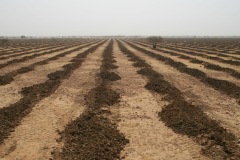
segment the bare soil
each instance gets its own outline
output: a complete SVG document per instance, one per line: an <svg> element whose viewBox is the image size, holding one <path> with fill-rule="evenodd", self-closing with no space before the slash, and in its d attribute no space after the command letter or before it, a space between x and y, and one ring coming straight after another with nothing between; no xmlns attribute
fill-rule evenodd
<svg viewBox="0 0 240 160"><path fill-rule="evenodd" d="M238 42L231 40L202 39L197 41L171 39L164 42L166 46L174 47L163 52L159 49L153 50L145 42L140 44L138 39L127 40L111 39L60 39L55 41L46 39L34 41L14 40L7 46L0 46L0 159L17 159L21 160L44 159L75 159L79 160L108 159L146 160L173 159L228 159L236 160L240 159L240 89L238 61ZM190 48L186 52L180 48ZM191 49L195 54L190 55ZM48 47L53 47L52 51ZM210 56L214 58L205 57Z"/></svg>

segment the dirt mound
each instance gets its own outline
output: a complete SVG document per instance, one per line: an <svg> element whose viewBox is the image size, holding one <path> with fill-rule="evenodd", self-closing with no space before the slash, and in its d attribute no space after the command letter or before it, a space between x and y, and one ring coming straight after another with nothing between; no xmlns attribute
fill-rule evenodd
<svg viewBox="0 0 240 160"><path fill-rule="evenodd" d="M108 70L113 69L117 69L119 67L111 63L105 63L101 66L105 69Z"/></svg>
<svg viewBox="0 0 240 160"><path fill-rule="evenodd" d="M128 141L117 129L116 124L111 123L108 118L104 114L102 107L106 106L110 106L118 102L120 97L118 93L109 88L105 85L99 85L88 93L85 97L86 104L88 108L84 113L84 114L67 126L64 133L65 140L65 145L61 153L61 157L64 157L64 159L80 159L84 160L93 159L106 159L110 160L115 159L120 156L119 153L128 142Z"/></svg>
<svg viewBox="0 0 240 160"><path fill-rule="evenodd" d="M85 97L85 99L87 106L93 107L98 106L106 105L110 106L118 102L120 97L119 93L116 92L102 84L101 84L89 92Z"/></svg>
<svg viewBox="0 0 240 160"><path fill-rule="evenodd" d="M9 84L14 80L13 77L17 76L17 75L29 72L35 69L33 68L39 65L43 65L46 64L50 61L58 59L60 57L62 57L70 53L81 49L88 46L92 45L94 43L90 43L90 44L85 45L77 48L60 54L55 56L42 61L37 62L27 67L23 67L19 69L12 72L6 74L2 76L0 76L0 85L4 85ZM56 75L59 75L59 77L62 71L59 71L59 73L55 73L49 75L49 78L55 80L57 79ZM73 62L80 62L79 59L75 58L74 58L70 61ZM66 74L64 73L62 73L62 74Z"/></svg>
<svg viewBox="0 0 240 160"><path fill-rule="evenodd" d="M142 68L138 71L137 72L137 73L145 76L150 76L154 79L158 78L160 75L155 71L150 68Z"/></svg>
<svg viewBox="0 0 240 160"><path fill-rule="evenodd" d="M204 82L212 86L217 89L219 89L220 88L223 93L224 91L224 93L234 97L239 100L239 105L240 103L240 87L234 84L224 80L220 80L208 77L204 79Z"/></svg>
<svg viewBox="0 0 240 160"><path fill-rule="evenodd" d="M125 42L128 44L132 47L136 49L153 58L155 58L175 68L179 71L187 74L197 78L203 82L204 83L211 86L216 89L222 92L227 95L232 97L238 100L240 99L240 95L239 90L240 92L240 87L236 85L235 84L225 80L221 80L208 77L207 76L205 73L197 69L192 68L188 68L184 63L178 62L175 61L170 58L165 57L140 47L133 44L129 42ZM230 69L226 70L229 72L234 76L238 76L238 72L237 74L236 71ZM123 49L123 52L127 53L127 55L131 54L125 49ZM135 61L137 61L137 58L135 58ZM224 70L224 68L221 68L221 70ZM216 66L213 67L216 68Z"/></svg>
<svg viewBox="0 0 240 160"><path fill-rule="evenodd" d="M197 78L200 79L207 77L205 76L207 75L203 72L199 70L194 68L189 68L185 67L178 70L180 71L187 74Z"/></svg>
<svg viewBox="0 0 240 160"><path fill-rule="evenodd" d="M114 61L112 54L113 41L111 41L104 51L103 56L102 64L100 68L100 72L98 81L99 85L91 90L85 97L85 103L87 108L83 114L67 126L61 136L64 143L64 147L61 153L54 152L54 158L67 159L92 160L97 159L105 159L107 160L120 159L120 153L124 146L129 142L124 136L117 128L117 125L111 122L108 116L111 112L107 107L119 102L120 94L110 88L109 81L116 81L122 78L112 71L111 71Z"/></svg>
<svg viewBox="0 0 240 160"><path fill-rule="evenodd" d="M117 73L106 71L104 71L99 74L101 78L104 82L109 81L116 81L121 79L121 77L116 74Z"/></svg>
<svg viewBox="0 0 240 160"><path fill-rule="evenodd" d="M170 103L163 108L163 109L159 114L160 119L169 127L173 129L177 133L187 135L197 140L198 143L203 146L202 150L204 154L205 154L212 158L217 159L240 159L240 148L238 145L237 139L234 135L230 133L225 129L218 123L207 116L199 106L193 105L187 102L183 97L182 92L168 82L164 80L164 78L161 74L156 72L151 68L142 68L138 73L143 75L148 78L148 82L145 87L150 90L165 96L164 99ZM123 53L134 54L129 51L125 51L128 49L119 42L119 46ZM172 65L182 67L182 65L177 63L173 63L170 61ZM203 80L207 79L203 77ZM215 83L214 81L210 81L211 82ZM194 70L190 70L191 72Z"/></svg>
<svg viewBox="0 0 240 160"><path fill-rule="evenodd" d="M100 85L90 91L85 97L86 104L87 108L83 114L66 127L64 132L62 134L63 139L62 139L65 143L62 153L55 153L55 157L59 156L65 159L93 160L94 159L103 159L110 160L115 159L120 156L120 152L123 148L129 141L117 130L117 125L111 122L105 115L106 111L101 109L105 106L110 106L118 102L120 97L118 93L110 89L104 85Z"/></svg>
<svg viewBox="0 0 240 160"><path fill-rule="evenodd" d="M177 133L184 134L193 137L197 138L199 143L204 146L203 152L211 157L228 159L229 157L240 158L240 152L239 148L236 143L236 138L232 134L228 132L223 128L215 121L211 120L205 115L200 107L193 105L181 100L177 99L163 109L159 114L161 118L166 124L167 126L171 128Z"/></svg>
<svg viewBox="0 0 240 160"><path fill-rule="evenodd" d="M13 78L11 76L3 75L5 76L0 76L0 85L4 85L9 84L12 80L13 82Z"/></svg>
<svg viewBox="0 0 240 160"><path fill-rule="evenodd" d="M29 113L34 105L44 98L48 96L58 88L60 84L62 79L69 77L73 71L75 69L80 66L82 62L78 62L77 64L71 63L73 64L68 64L64 66L64 70L60 72L59 71L53 72L55 73L50 74L50 79L43 83L23 88L21 92L23 96L19 101L7 107L0 110L0 143L3 143L4 139L13 131L16 126L18 126L22 119L24 117ZM85 56L91 52L89 51L96 50L103 42L97 45L96 45L85 51L83 56ZM60 79L56 79L57 76ZM78 53L81 54L83 53Z"/></svg>
<svg viewBox="0 0 240 160"><path fill-rule="evenodd" d="M204 62L195 58L194 58L190 60L191 63L202 64Z"/></svg>
<svg viewBox="0 0 240 160"><path fill-rule="evenodd" d="M48 96L56 89L59 84L59 83L49 80L44 83L23 88L21 92L24 97L17 102L7 107L0 110L0 126L1 130L0 135L0 143L4 142L3 141L17 125L19 125L21 119L29 113L34 105L42 99Z"/></svg>
<svg viewBox="0 0 240 160"><path fill-rule="evenodd" d="M113 124L107 119L102 116L95 113L89 112L72 122L65 130L64 137L68 137L63 141L65 141L65 145L61 153L61 157L64 157L64 159L89 160L100 159L111 160L115 159L120 156L119 153L123 149L124 145L128 143L128 140L117 130L117 126Z"/></svg>

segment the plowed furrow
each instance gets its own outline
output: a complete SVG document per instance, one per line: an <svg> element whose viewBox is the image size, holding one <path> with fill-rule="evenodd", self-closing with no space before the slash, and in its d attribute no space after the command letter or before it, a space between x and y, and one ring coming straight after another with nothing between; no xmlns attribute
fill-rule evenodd
<svg viewBox="0 0 240 160"><path fill-rule="evenodd" d="M11 49L6 51L1 51L0 53L0 57L8 56L14 54L18 53L27 52L33 50L33 48L26 48L22 49L16 48Z"/></svg>
<svg viewBox="0 0 240 160"><path fill-rule="evenodd" d="M192 48L194 47L190 46L188 48L196 50L197 48L197 51L206 52L204 53L212 54L216 54L227 55L237 57L239 58L239 52L238 51L236 52L232 52L222 53L226 51L219 51L215 49L203 48L198 47Z"/></svg>
<svg viewBox="0 0 240 160"><path fill-rule="evenodd" d="M156 59L148 56L131 48L128 49L137 53L139 57L147 61L152 66L156 69L164 73L166 79L171 82L180 90L186 95L186 99L191 101L191 103L209 106L205 108L207 112L211 113L211 117L220 121L223 126L227 128L240 137L239 126L240 128L239 109L239 105L236 100L229 97L203 83L199 80L186 74L183 74L175 69ZM137 65L141 66L140 64Z"/></svg>
<svg viewBox="0 0 240 160"><path fill-rule="evenodd" d="M59 87L62 82L62 80L69 78L73 71L80 67L83 62L88 54L96 50L99 46L103 44L105 42L102 42L75 56L75 61L69 64L63 66L63 70L60 70L50 74L48 76L49 79L46 82L31 86L31 87L22 88L21 93L23 96L19 101L7 107L0 109L0 143L3 143L4 139L8 137L10 134L15 128L15 127L19 125L21 121L26 115L30 113L33 107L41 100L49 96Z"/></svg>
<svg viewBox="0 0 240 160"><path fill-rule="evenodd" d="M47 50L53 48L60 47L60 45L56 45L52 46L52 45L50 46L40 46L37 48L29 48L28 50L24 50L18 51L17 50L4 56L1 56L0 59L1 60L7 59L12 57L17 56L15 57L27 54L34 52L45 50Z"/></svg>
<svg viewBox="0 0 240 160"><path fill-rule="evenodd" d="M226 64L238 66L240 66L240 61L229 59L231 60L228 60L221 58L218 56L211 56L204 54L199 53L191 51L187 51L179 48L169 47L164 47L163 49L169 50L173 50L175 51L184 53L190 55L194 55L205 58L211 60L219 62L222 62L218 64L224 64L222 65Z"/></svg>
<svg viewBox="0 0 240 160"><path fill-rule="evenodd" d="M210 42L210 41L202 43L203 44L196 42L198 43L188 41L188 43L184 43L184 44L179 43L179 41L176 43L168 43L171 45L178 45L186 47L197 50L206 52L210 52L210 54L220 53L223 54L227 54L234 55L233 51L237 51L239 48L238 40L237 40L234 42L232 38L229 42L220 44L214 43L217 41L213 42L214 41Z"/></svg>
<svg viewBox="0 0 240 160"><path fill-rule="evenodd" d="M171 45L170 46L168 45L170 48L168 49L172 48L176 49L177 48L184 51L191 52L194 54L196 53L196 55L199 54L199 56L206 55L206 59L208 56L207 54L212 55L209 57L213 56L211 57L221 57L222 59L229 60L240 60L240 58L233 55L228 55L228 53L224 54L220 53L222 52L218 53L209 51L206 51L194 48L190 48L181 46ZM226 58L228 59L225 59Z"/></svg>
<svg viewBox="0 0 240 160"><path fill-rule="evenodd" d="M20 48L18 47L14 48L9 51L5 52L1 52L0 55L1 59L2 58L15 55L21 54L25 52L31 53L33 51L40 50L44 48L50 48L54 45L51 44L47 44L47 43L44 45L37 45L37 47L32 47L31 45L30 49L28 46L23 47L25 48ZM57 46L61 46L60 44L56 44Z"/></svg>
<svg viewBox="0 0 240 160"><path fill-rule="evenodd" d="M35 63L39 63L38 62L41 64L40 62L52 57L56 56L65 52L66 52L77 49L78 48L82 46L75 46L73 47L63 47L63 49L59 48L58 49L43 53L42 54L37 56L34 55L29 57L31 57L30 60L28 55L27 58L25 58L17 59L16 61L12 61L12 64L6 64L10 66L0 69L1 76L22 68L27 67ZM20 60L20 62L17 61ZM54 61L54 58L53 59Z"/></svg>
<svg viewBox="0 0 240 160"><path fill-rule="evenodd" d="M8 58L9 57L5 58L5 57L0 58L0 65L6 64L7 63L11 61L15 61L14 60L23 58L27 55L18 56L14 55L12 56ZM54 47L51 49L44 49L37 51L33 50L35 51L31 51L31 53L28 53L27 56L29 56L37 54L41 54L42 53L52 51L50 50L60 48L63 46L57 46L59 47ZM72 47L74 46L70 46L68 47Z"/></svg>
<svg viewBox="0 0 240 160"><path fill-rule="evenodd" d="M3 92L0 92L1 102L0 108L2 108L6 107L15 102L19 101L22 97L21 93L19 91L23 88L42 83L48 80L48 74L52 73L57 70L62 69L63 66L68 64L72 62L70 61L75 61L75 56L79 53L84 51L88 48L84 48L86 45L85 45L75 50L64 52L61 54L57 55L54 59L52 58L51 57L49 61L45 61L39 65L38 64L28 70L25 70L25 73L21 76L22 72L15 73L19 75L13 79L8 81L9 82L13 81L13 83L4 86L0 86L0 90ZM91 46L91 43L87 45L87 47Z"/></svg>
<svg viewBox="0 0 240 160"><path fill-rule="evenodd" d="M41 53L33 54L34 55L25 56L21 58L12 60L2 64L0 64L0 69L4 68L10 65L17 63L21 63L35 58L46 55L52 54L52 53L64 50L71 47L68 46L66 46L52 50Z"/></svg>
<svg viewBox="0 0 240 160"><path fill-rule="evenodd" d="M84 41L79 41L78 43L78 41L70 43L61 43L53 42L51 43L43 42L47 44L43 45L40 45L36 47L30 47L32 48L24 51L16 51L3 57L0 55L1 57L0 58L1 60L4 59L16 56L16 57L19 56L30 54L37 51L39 52L41 51L48 50L63 46L73 46L82 44L90 42L86 40Z"/></svg>
<svg viewBox="0 0 240 160"><path fill-rule="evenodd" d="M206 55L198 56L200 55L193 53L195 52L183 52L179 49L173 49L178 51L173 51L170 49L165 49L159 48L155 50L157 50L162 52L163 53L170 54L170 55L179 57L183 59L186 59L193 63L196 63L204 65L205 68L214 70L223 71L227 73L229 73L233 76L237 78L239 78L240 76L239 70L240 72L240 70L238 66L232 66L228 64L217 62L219 61L215 61L208 58L207 57ZM137 43L145 47L148 47L149 49L149 45L148 45L141 43ZM205 58L202 58L203 57Z"/></svg>
<svg viewBox="0 0 240 160"><path fill-rule="evenodd" d="M181 72L184 73L188 74L194 77L199 79L202 82L214 88L215 89L220 91L228 96L235 98L238 102L239 104L240 102L240 87L235 84L232 83L227 81L209 77L203 72L197 69L193 69L188 67L184 64L180 62L176 62L170 58L168 58L159 54L146 50L131 43L127 42L130 46L137 50L142 52L147 55L156 59L162 62L175 68Z"/></svg>
<svg viewBox="0 0 240 160"><path fill-rule="evenodd" d="M103 53L102 65L101 66L97 86L90 91L88 93L85 97L86 108L83 114L67 126L62 134L62 138L64 145L61 153L55 153L55 158L60 159L77 159L81 160L98 159L107 159L105 160L120 159L120 152L128 141L125 138L117 129L116 124L110 121L111 113L109 108L113 105L117 103L120 95L115 91L111 89L111 81L115 81L121 79L118 75L111 70L117 67L113 63L115 62L112 55L112 39L110 43L106 48Z"/></svg>
<svg viewBox="0 0 240 160"><path fill-rule="evenodd" d="M120 43L120 47L124 53L128 55L135 64L139 67L141 63L141 69L138 73L145 76L148 80L146 88L151 91L164 96L164 100L168 101L168 103L159 114L160 119L169 127L173 129L174 132L192 137L194 139L201 145L203 146L202 151L204 154L214 159L236 159L240 158L239 152L240 148L238 145L237 139L234 135L230 133L225 129L218 123L207 116L203 111L201 107L190 103L187 101L185 99L182 92L173 85L166 80L164 75L160 74L160 72L156 72L150 65L143 60L137 56L131 51L126 48Z"/></svg>
<svg viewBox="0 0 240 160"><path fill-rule="evenodd" d="M100 46L99 48L88 55L85 60L82 64L80 68L76 69L68 79L63 80L63 81L53 94L37 103L29 115L24 118L19 126L15 130L11 135L0 148L0 153L1 157L8 159L23 159L27 160L38 159L47 159L51 158L51 153L55 150L61 149L62 144L57 141L59 134L70 121L75 119L83 112L84 108L84 96L95 84L95 76L98 72L100 67L101 55L104 46ZM14 150L10 149L14 147Z"/></svg>
<svg viewBox="0 0 240 160"><path fill-rule="evenodd" d="M95 42L91 43L90 43L79 47L75 49L71 50L58 54L54 56L41 61L39 61L28 66L24 67L21 68L5 74L5 75L0 76L0 85L5 85L11 83L14 79L14 77L20 74L26 73L31 71L34 70L35 67L47 64L52 61L56 60L62 57L64 57L70 53L73 52L77 51L85 47L87 47L95 43Z"/></svg>
<svg viewBox="0 0 240 160"><path fill-rule="evenodd" d="M40 47L40 46L36 49L32 49L31 51L27 52L19 53L21 54L15 53L7 56L1 57L0 56L1 64L2 64L6 63L10 61L13 61L15 59L20 59L25 57L26 56L32 56L32 55L46 52L50 52L50 51L58 49L64 47L62 46L68 47L72 47L77 46L85 43L75 43L68 45L69 44L59 45L61 44L56 45L56 44L48 46L49 47Z"/></svg>
<svg viewBox="0 0 240 160"><path fill-rule="evenodd" d="M27 52L19 53L17 53L10 55L2 57L0 57L0 61L4 60L7 61L5 60L9 61L14 59L12 58L21 58L25 56L26 55L33 55L33 54L45 52L51 50L62 47L61 45L54 45L56 46L45 47L37 49L31 50ZM80 43L79 45L81 45Z"/></svg>
<svg viewBox="0 0 240 160"><path fill-rule="evenodd" d="M240 86L240 80L239 82L240 77L240 73L232 69L228 68L224 68L214 64L208 62L202 61L198 59L192 58L188 56L184 55L182 55L179 53L172 52L170 51L166 51L161 49L161 52L159 52L149 48L150 47L145 47L141 46L142 48L153 52L157 54L163 55L168 58L170 58L176 62L179 62L185 64L187 67L200 70L200 71L205 73L207 77L214 78L228 81L239 86ZM230 77L229 74L230 73L233 77Z"/></svg>
<svg viewBox="0 0 240 160"><path fill-rule="evenodd" d="M118 114L117 118L119 119L118 128L128 138L130 142L126 146L122 152L120 156L125 158L123 159L130 160L149 159L153 160L184 159L188 160L193 159L197 159L202 160L207 158L201 155L201 147L191 139L181 135L175 133L170 129L161 121L159 121L158 112L162 110L167 102L162 100L162 96L157 96L152 93L143 87L146 85L147 81L143 76L137 74L138 69L133 66L133 62L130 62L128 58L120 51L116 44L114 51L118 66L117 73L123 78L113 84L113 88L121 93L120 103L119 107L112 108L112 112L116 112Z"/></svg>

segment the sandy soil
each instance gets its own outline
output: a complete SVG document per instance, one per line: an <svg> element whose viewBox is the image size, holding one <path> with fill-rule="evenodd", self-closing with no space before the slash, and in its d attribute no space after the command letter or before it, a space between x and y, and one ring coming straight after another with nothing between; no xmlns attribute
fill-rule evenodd
<svg viewBox="0 0 240 160"><path fill-rule="evenodd" d="M158 114L168 102L162 99L163 97L158 94L153 93L145 88L147 81L142 75L137 74L138 68L132 66L132 62L121 52L115 40L114 41L114 53L117 69L111 70L121 77L119 81L109 82L109 87L113 90L120 94L120 102L106 108L111 110L110 119L118 124L115 129L124 134L125 138L129 139L129 143L121 151L121 157L127 160L138 160L142 159L146 160L173 159L185 160L200 159L209 159L201 153L201 144L197 143L194 139L174 132L161 121ZM9 160L15 159L22 160L30 160L34 159L43 160L52 158L51 151L61 152L65 145L59 141L60 136L59 132L64 131L66 126L82 114L85 109L86 95L88 91L94 88L98 82L96 77L100 71L103 50L107 45L107 41L94 52L89 54L80 67L74 71L68 79L64 79L58 88L52 94L35 105L29 114L23 118L20 125L18 125L8 138L0 146L0 159ZM201 106L206 114L211 118L219 122L224 128L233 133L240 139L240 107L236 100L224 94L201 82L196 78L180 72L172 67L161 62L134 49L125 43L123 43L128 49L152 66L154 70L162 74L165 80L172 84L182 92L185 99L192 104ZM61 70L63 65L68 64L73 57L91 47L92 45L76 52L71 53L57 60L52 61L48 64L36 67L34 70L23 74L17 75L11 83L7 85L0 86L0 110L4 111L2 108L18 101L21 97L20 91L24 87L45 82L49 73ZM177 58L173 56L168 56L176 61L180 61L192 68L196 68L205 72L211 77L216 77L230 81L240 85L240 82L225 73L206 69L198 65L192 64L185 60ZM62 50L62 51L32 59L22 63L10 65L0 70L0 76L4 74L34 63L54 56L82 45ZM85 142L95 146L96 143L91 142L91 138ZM99 121L98 120L94 129L98 130ZM216 64L216 60L210 62ZM104 107L102 111L107 111ZM153 51L159 54L159 51Z"/></svg>
<svg viewBox="0 0 240 160"><path fill-rule="evenodd" d="M72 120L80 115L84 109L84 99L83 95L91 89L95 84L95 74L99 71L101 54L104 47L100 47L97 51L89 55L86 60L79 69L76 70L69 79L65 80L57 90L53 94L36 105L33 110L28 116L24 118L21 125L16 128L15 132L13 132L10 138L6 140L4 144L0 148L0 156L6 159L21 159L26 160L39 159L50 159L52 150L61 148L61 144L58 144L56 140L59 138L58 131L63 130L65 125L69 123Z"/></svg>
<svg viewBox="0 0 240 160"><path fill-rule="evenodd" d="M188 51L193 51L197 53L204 54L208 54L204 52L210 51L212 50L210 49L207 50L207 47L204 51L204 48L202 52L194 50L194 48L190 47L182 48L182 46L172 45L167 45L169 46L178 48ZM214 52L220 54L231 56L232 57L221 57L222 59L229 60L237 60L234 58L240 58L238 55L231 54L225 53L227 52L217 51L211 51ZM213 54L209 55L213 57L218 57L217 55Z"/></svg>
<svg viewBox="0 0 240 160"><path fill-rule="evenodd" d="M15 59L19 59L25 57L25 56L29 56L40 53L47 52L53 49L46 49L43 51L37 51L41 49L35 49L37 50L31 50L32 53L27 54L19 56L12 57L8 57L10 58L4 60L0 60L0 64L2 64L6 63ZM55 49L59 48L62 46L54 48ZM31 51L26 51L29 52ZM42 49L44 48L40 48Z"/></svg>
<svg viewBox="0 0 240 160"><path fill-rule="evenodd" d="M52 53L48 55L45 55L31 59L21 63L16 63L8 66L2 69L0 69L0 75L1 75L5 74L14 70L16 70L22 67L25 67L32 64L46 59L54 56L64 52L67 51L74 49L80 46L81 46L80 44L79 46L71 47L70 47L67 49Z"/></svg>
<svg viewBox="0 0 240 160"><path fill-rule="evenodd" d="M209 59L208 59L201 57L192 55L186 54L185 53L172 50L168 49L163 49L167 51L172 51L177 53L181 55L184 55L194 58L207 62L212 63L218 65L222 67L230 68L236 70L236 71L240 71L239 67L237 66L224 63L216 61Z"/></svg>
<svg viewBox="0 0 240 160"><path fill-rule="evenodd" d="M235 55L226 53L219 51L213 51L211 52L220 53L221 54L230 56L240 58L240 56L239 55ZM202 52L195 51L195 52L205 54L204 51L211 51L211 49L207 48L206 49L202 49ZM193 49L194 51L194 48L190 47L186 47L190 49L189 50L184 48L182 49L190 51ZM212 55L210 56L214 56L216 55ZM175 45L170 45L173 46ZM223 58L225 57L220 57Z"/></svg>
<svg viewBox="0 0 240 160"><path fill-rule="evenodd" d="M32 55L45 52L52 50L54 50L52 49L47 49L50 47L43 47L43 48L28 50L30 51L20 52L19 52L11 54L11 55L15 55L15 57L11 57L7 59L3 60L0 60L0 64L1 64L5 63L14 59L18 59L23 57ZM26 52L33 52L35 53L30 53L23 55L18 56L18 54L24 53ZM57 49L57 48L61 48L63 46L56 46L54 49ZM7 57L10 55L5 55L7 56L1 56L3 57ZM41 50L44 49L44 51L38 51Z"/></svg>
<svg viewBox="0 0 240 160"><path fill-rule="evenodd" d="M22 49L19 48L16 48L14 50L8 51L7 50L5 51L4 49L3 52L6 52L6 53L9 52L9 54L8 55L2 55L0 54L0 57L6 57L10 55L13 55L16 54L17 55L26 52L26 51L22 51ZM37 49L27 48L24 49L25 50L25 49L31 49L27 51L28 52L28 51L33 51ZM13 52L13 51L17 53L10 53ZM44 47L44 48L47 48L47 47ZM6 51L7 51L7 52Z"/></svg>
<svg viewBox="0 0 240 160"><path fill-rule="evenodd" d="M177 62L180 62L185 64L190 68L194 68L204 72L205 73L206 73L208 77L224 80L226 80L235 84L239 86L240 86L240 82L239 79L236 78L225 72L212 70L210 69L204 68L204 66L199 64L192 63L187 60L179 58L175 56L172 56L168 54L158 51L151 49L147 47L141 46L137 44L136 45L138 46L145 49L153 52L157 54L160 54L166 57L168 57L172 59ZM240 69L239 67L231 66L227 65L229 69L230 68L237 70L235 71L240 71ZM210 63L217 64L217 63L213 61L209 61ZM199 58L198 58L196 59L203 60ZM179 54L181 53L177 52L175 53L179 53ZM223 67L225 66L221 65L219 66L223 66Z"/></svg>
<svg viewBox="0 0 240 160"><path fill-rule="evenodd" d="M1 102L0 108L6 107L13 103L17 102L21 97L22 97L20 92L23 87L27 87L30 86L44 82L48 79L47 75L57 70L61 70L61 67L69 63L70 60L80 52L84 52L87 48L86 48L79 50L80 51L70 53L67 57L63 57L56 60L52 61L48 64L39 66L37 67L32 71L25 74L22 74L15 77L13 82L10 84L2 86L0 86L0 91L1 89L0 96L0 104ZM54 56L63 52L57 52ZM45 57L47 58L51 57L49 55ZM6 68L11 68L10 66ZM19 67L21 66L20 64Z"/></svg>
<svg viewBox="0 0 240 160"><path fill-rule="evenodd" d="M115 47L114 55L118 66L117 73L123 78L118 81L112 86L115 90L119 91L122 96L121 101L119 107L114 109L113 113L118 111L119 121L119 130L124 133L126 137L131 141L125 148L121 155L123 157L127 160L137 160L142 159L146 160L173 159L208 159L200 154L201 147L194 142L190 139L185 136L177 135L170 129L165 126L163 122L159 121L157 113L161 111L162 108L166 102L162 101L160 96L158 101L154 96L154 95L144 88L145 83L146 85L146 80L136 73L137 69L132 66L130 61L120 52L115 42Z"/></svg>
<svg viewBox="0 0 240 160"><path fill-rule="evenodd" d="M204 111L208 113L212 118L220 122L227 129L235 134L240 138L240 107L236 101L236 99L231 98L225 95L224 95L210 87L209 87L202 83L197 79L185 74L179 72L171 67L164 64L159 61L147 56L144 54L128 46L130 50L137 54L140 57L145 60L157 71L164 75L165 79L173 84L177 88L181 90L184 94L187 100L188 100L195 104L199 104L204 106Z"/></svg>

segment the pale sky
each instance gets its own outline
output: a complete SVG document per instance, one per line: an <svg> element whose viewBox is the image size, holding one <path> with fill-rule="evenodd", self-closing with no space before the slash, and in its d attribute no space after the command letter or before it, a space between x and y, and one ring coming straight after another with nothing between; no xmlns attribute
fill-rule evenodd
<svg viewBox="0 0 240 160"><path fill-rule="evenodd" d="M179 36L193 35L202 36L240 36L240 0L0 0L0 36L19 36L23 35L28 36L84 36L93 35L97 36L104 35L148 35Z"/></svg>

